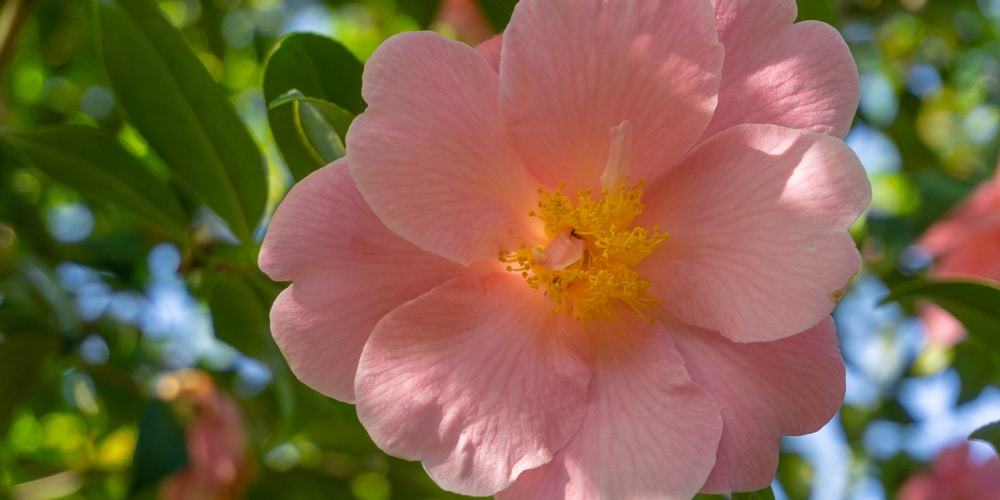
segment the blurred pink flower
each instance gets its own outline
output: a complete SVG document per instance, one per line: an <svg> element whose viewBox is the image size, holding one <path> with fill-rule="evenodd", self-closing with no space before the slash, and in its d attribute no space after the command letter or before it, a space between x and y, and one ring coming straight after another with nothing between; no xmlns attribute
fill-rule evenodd
<svg viewBox="0 0 1000 500"><path fill-rule="evenodd" d="M969 443L965 442L958 445L942 450L934 460L931 469L921 474L909 477L898 492L897 500L994 500L1000 498L1000 458L993 456L981 463L975 463L969 453L970 448Z"/></svg>
<svg viewBox="0 0 1000 500"><path fill-rule="evenodd" d="M1000 215L1000 174L995 174L993 178L978 186L971 196L956 207L947 217L933 225L920 240L919 244L929 251L937 260L930 275L937 278L975 278L989 280L1000 283ZM964 328L960 322L940 307L928 303L920 314L927 329L929 338L932 343L948 346L959 342L964 334Z"/></svg>
<svg viewBox="0 0 1000 500"><path fill-rule="evenodd" d="M521 0L506 31L475 50L430 33L405 33L389 39L373 54L365 69L363 93L369 106L348 131L346 157L300 181L279 207L263 244L259 264L272 279L295 282L278 297L271 312L271 332L299 379L328 396L357 404L359 417L379 446L392 455L420 461L443 488L467 494L519 498L675 498L705 492L750 491L769 485L776 469L780 436L816 431L843 402L844 368L829 313L861 261L847 229L867 205L871 193L863 168L839 138L848 130L857 100L857 73L847 47L834 29L817 22L797 23L793 0L725 1Z"/></svg>
<svg viewBox="0 0 1000 500"><path fill-rule="evenodd" d="M483 41L495 32L476 0L442 0L435 18L435 25L443 26L452 31L457 39L467 43L477 44Z"/></svg>
<svg viewBox="0 0 1000 500"><path fill-rule="evenodd" d="M243 412L232 399L218 391L210 376L201 371L182 371L171 376L177 383L177 393L172 395L181 407L182 412L188 414L190 421L185 431L185 443L188 455L188 466L165 479L161 489L161 498L168 500L217 500L241 498L249 470Z"/></svg>

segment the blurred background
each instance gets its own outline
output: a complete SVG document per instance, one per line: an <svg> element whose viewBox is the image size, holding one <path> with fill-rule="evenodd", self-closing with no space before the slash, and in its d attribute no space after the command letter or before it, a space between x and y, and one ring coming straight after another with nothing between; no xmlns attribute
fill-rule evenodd
<svg viewBox="0 0 1000 500"><path fill-rule="evenodd" d="M326 398L301 385L289 372L266 329L269 305L281 288L256 271L254 255L272 209L300 174L289 168L271 130L264 81L266 61L276 43L290 32L311 32L331 37L362 63L382 41L396 32L428 28L473 44L504 28L515 2L502 0L367 0L162 0L155 2L234 105L261 152L267 183L263 221L249 220L248 236L236 235L181 188L177 207L194 222L173 232L93 193L112 185L116 179L81 178L88 170L49 154L22 131L53 124L89 125L107 133L158 182L171 183L166 162L123 111L105 68L98 11L110 0L3 0L0 7L0 119L5 128L0 168L0 498L447 498L416 464L385 456L370 441L350 406ZM934 309L879 304L892 286L935 271L933 250L917 244L924 233L995 173L1000 131L1000 0L800 0L800 19L818 19L838 27L850 46L861 74L862 95L857 118L847 140L865 165L875 190L871 209L852 229L866 264L835 313L848 370L848 391L842 412L818 434L786 439L775 488L780 499L895 498L904 482L978 427L1000 418L1000 372L988 352L961 340L962 331L934 335ZM987 444L971 443L970 468L995 456Z"/></svg>

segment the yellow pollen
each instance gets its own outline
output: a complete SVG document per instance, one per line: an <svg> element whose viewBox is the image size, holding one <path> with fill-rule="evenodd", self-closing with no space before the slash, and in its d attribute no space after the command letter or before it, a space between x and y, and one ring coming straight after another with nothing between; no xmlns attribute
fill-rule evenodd
<svg viewBox="0 0 1000 500"><path fill-rule="evenodd" d="M648 293L650 282L634 270L634 266L653 253L669 236L658 228L632 227L632 223L645 207L641 201L644 181L629 190L627 180L615 190L603 189L600 198L595 200L590 189L578 192L575 203L562 192L563 184L553 192L539 189L542 200L528 215L544 222L547 239L546 245L528 247L524 242L516 252L499 251L499 260L506 264L507 271L520 273L532 289L543 289L555 304L554 313L564 312L583 322L602 316L614 319L614 303L621 303L640 315L651 320L650 311L657 300ZM582 247L581 252L574 245Z"/></svg>

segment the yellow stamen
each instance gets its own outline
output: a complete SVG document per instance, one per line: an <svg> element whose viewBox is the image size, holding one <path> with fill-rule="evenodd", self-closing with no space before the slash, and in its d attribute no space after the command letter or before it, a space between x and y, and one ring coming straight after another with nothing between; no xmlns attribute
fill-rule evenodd
<svg viewBox="0 0 1000 500"><path fill-rule="evenodd" d="M578 191L575 203L562 193L563 185L553 192L539 189L542 200L538 204L538 210L528 213L544 222L547 239L546 245L530 247L523 242L519 250L499 253L499 260L507 264L507 271L520 273L532 289L543 289L555 305L553 313L564 312L583 322L602 316L614 319L614 303L623 304L642 316L650 318L650 310L657 300L648 293L650 282L635 271L633 267L655 251L670 236L653 226L652 231L642 227L632 227L632 222L642 211L643 181L629 190L627 177L616 189L603 189L600 198L595 201L590 190ZM582 255L568 243L569 236L583 243ZM547 250L558 255L545 254Z"/></svg>

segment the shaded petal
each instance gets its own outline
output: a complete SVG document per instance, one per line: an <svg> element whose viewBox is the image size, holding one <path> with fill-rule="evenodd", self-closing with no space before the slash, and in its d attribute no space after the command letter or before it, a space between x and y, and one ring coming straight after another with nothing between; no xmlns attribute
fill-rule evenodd
<svg viewBox="0 0 1000 500"><path fill-rule="evenodd" d="M678 329L682 333L674 337L678 349L686 361L693 379L709 391L722 408L723 429L715 466L702 490L705 494L738 491L756 491L772 483L778 463L781 436L803 434L816 431L832 418L842 404L845 390L845 368L839 349L833 321L828 316L813 328L787 338L771 342L740 344L727 339L713 332Z"/></svg>
<svg viewBox="0 0 1000 500"><path fill-rule="evenodd" d="M271 309L271 330L275 340L296 376L306 384L325 395L347 402L354 401L354 379L362 349L377 321L390 310L464 271L463 267L417 248L386 229L370 210L351 180L345 160L340 160L315 172L295 185L278 208L263 241L259 260L261 268L276 281L295 280L294 284L280 294Z"/></svg>
<svg viewBox="0 0 1000 500"><path fill-rule="evenodd" d="M671 237L652 255L637 266L637 270L653 282L649 292L683 322L719 332L738 342L775 340L806 330L830 313L851 277L860 268L860 257L847 228L867 206L871 193L866 174L856 156L843 142L830 136L766 125L741 125L722 132L705 142L646 191L647 208L636 222L645 227L658 226Z"/></svg>
<svg viewBox="0 0 1000 500"><path fill-rule="evenodd" d="M627 318L620 318L615 322L595 327L590 338L593 371L586 417L576 436L549 464L526 472L508 489L497 495L499 499L599 498L630 499L690 498L700 489L713 465L722 425L719 407L705 389L693 382L668 333L662 325L651 325L637 317L627 327L621 324Z"/></svg>
<svg viewBox="0 0 1000 500"><path fill-rule="evenodd" d="M485 58L493 69L498 73L499 73L503 35L502 34L498 34L475 46L475 49Z"/></svg>
<svg viewBox="0 0 1000 500"><path fill-rule="evenodd" d="M796 6L793 0L714 0L720 39L726 50L717 110L703 137L707 137L732 126L744 123L768 123L843 137L848 131L857 107L859 96L858 72L848 47L838 32L829 25L814 20L792 24L796 16Z"/></svg>
<svg viewBox="0 0 1000 500"><path fill-rule="evenodd" d="M701 134L711 118L716 103L723 53L715 32L713 12L707 1L675 0L667 2L582 0L525 0L518 3L503 39L503 55L500 66L500 104L512 139L533 173L549 187L565 182L570 193L582 187L599 188L598 179L608 159L609 129L628 119L632 125L632 178L651 178L681 157Z"/></svg>
<svg viewBox="0 0 1000 500"><path fill-rule="evenodd" d="M456 279L393 311L378 324L362 355L356 386L359 417L378 446L390 454L422 462L433 479L444 488L468 495L489 495L508 486L523 471L547 463L578 429L585 409L589 371L583 357L583 339L578 323L565 315L552 315L552 305L539 291L529 289L518 274L495 273L476 279Z"/></svg>
<svg viewBox="0 0 1000 500"><path fill-rule="evenodd" d="M469 46L444 39L430 32L398 34L382 44L365 65L363 96L370 107L354 121L347 135L347 151L351 172L366 200L387 227L424 249L465 264L484 258L494 258L499 250L513 248L527 239L519 232L528 221L527 212L535 206L537 185L509 147L497 109L498 76L485 59Z"/></svg>

